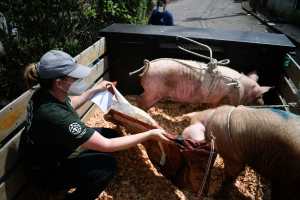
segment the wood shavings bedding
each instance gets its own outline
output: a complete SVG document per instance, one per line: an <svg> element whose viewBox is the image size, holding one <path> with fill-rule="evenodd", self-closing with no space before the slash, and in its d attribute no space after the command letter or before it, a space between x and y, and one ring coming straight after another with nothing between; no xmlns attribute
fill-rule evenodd
<svg viewBox="0 0 300 200"><path fill-rule="evenodd" d="M143 145L138 146L125 151L116 152L114 154L118 162L118 174L105 191L100 194L98 200L141 200L139 199L148 200L166 199L171 200L194 200L198 199L195 193L187 189L182 189L177 187L160 173L151 162ZM168 131L179 133L188 125L180 116L183 114L199 110L203 110L203 107L196 105L191 105L169 102L160 102L147 111L162 127ZM233 200L243 199L248 200L261 200L263 194L267 192L266 199L270 199L268 194L269 190L269 186L265 180L257 175L253 170L247 167L243 174L241 174L235 182L235 186L230 195ZM217 156L216 160L212 169L209 181L208 196L204 199L212 199L211 195L215 193L221 186L224 175L224 164L221 157ZM96 110L87 123L88 126L95 127L104 127L117 129L122 136L128 134L124 128L113 124L104 120L103 114L100 110ZM131 104L136 105L135 100L135 96L125 96Z"/></svg>

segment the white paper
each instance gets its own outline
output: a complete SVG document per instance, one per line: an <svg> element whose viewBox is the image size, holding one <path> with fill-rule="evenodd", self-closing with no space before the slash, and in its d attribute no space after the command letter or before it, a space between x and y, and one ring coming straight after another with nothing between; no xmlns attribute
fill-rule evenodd
<svg viewBox="0 0 300 200"><path fill-rule="evenodd" d="M107 90L102 92L101 92L95 95L91 100L93 102L105 113L108 111L111 106L113 102L113 94Z"/></svg>

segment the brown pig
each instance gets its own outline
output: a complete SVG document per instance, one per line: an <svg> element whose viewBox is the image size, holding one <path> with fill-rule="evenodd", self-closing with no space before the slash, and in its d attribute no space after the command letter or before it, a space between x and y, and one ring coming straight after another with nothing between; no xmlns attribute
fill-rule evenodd
<svg viewBox="0 0 300 200"><path fill-rule="evenodd" d="M206 141L213 136L215 137L216 150L224 159L226 179L223 189L219 194L224 195L228 194L224 188L228 188L247 164L271 182L271 188L272 200L277 199L287 199L292 200L300 199L299 184L300 186L300 117L291 113L273 109L255 109L242 106L235 107L233 106L222 106L217 108L203 111L186 114L186 116L190 118L192 123L197 123L201 122L205 128L205 135ZM184 132L184 137L192 137L197 133L203 135L203 130L187 129L191 131ZM203 136L198 136L198 138L203 138Z"/></svg>
<svg viewBox="0 0 300 200"><path fill-rule="evenodd" d="M144 70L141 75L141 84L144 89L144 93L140 97L138 101L139 106L145 109L149 108L161 99L167 99L179 102L194 103L201 103L210 105L214 107L218 105L225 104L235 105L256 103L263 104L262 95L270 89L270 87L262 87L257 84L257 75L253 73L251 75L247 76L227 67L222 66L218 66L213 70L209 70L207 64L195 61L165 58L161 58L150 62L146 60L143 67L135 72L130 73L132 74Z"/></svg>

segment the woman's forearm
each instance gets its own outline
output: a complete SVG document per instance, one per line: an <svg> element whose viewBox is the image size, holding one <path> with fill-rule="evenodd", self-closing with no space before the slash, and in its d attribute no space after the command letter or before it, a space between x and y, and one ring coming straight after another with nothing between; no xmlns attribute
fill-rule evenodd
<svg viewBox="0 0 300 200"><path fill-rule="evenodd" d="M107 89L107 85L111 85L115 84L108 81L104 80L99 83L100 84L95 85L90 89L86 91L82 94L79 96L74 96L70 97L72 106L75 109L79 108L82 105L87 101L89 100L96 94Z"/></svg>
<svg viewBox="0 0 300 200"><path fill-rule="evenodd" d="M79 96L72 96L70 97L72 106L75 110L76 109L80 107L82 105L87 101L91 99L95 94L99 92L99 89L96 89L92 88L86 91L82 94Z"/></svg>
<svg viewBox="0 0 300 200"><path fill-rule="evenodd" d="M124 136L110 139L108 139L104 137L97 132L95 130L95 132L88 141L83 144L82 147L93 150L104 152L111 152L123 150L127 149L136 145L149 139L155 138L155 133L151 132L153 131L148 131L137 134Z"/></svg>
<svg viewBox="0 0 300 200"><path fill-rule="evenodd" d="M112 151L115 151L124 150L137 145L138 144L143 142L149 139L154 139L154 135L155 136L151 131L145 131L147 132L138 133L140 134L129 135L121 137L110 139L110 147Z"/></svg>

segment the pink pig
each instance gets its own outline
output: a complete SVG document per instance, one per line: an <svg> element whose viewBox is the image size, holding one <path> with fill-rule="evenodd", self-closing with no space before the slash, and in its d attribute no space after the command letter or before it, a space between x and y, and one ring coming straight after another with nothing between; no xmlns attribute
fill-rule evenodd
<svg viewBox="0 0 300 200"><path fill-rule="evenodd" d="M218 66L212 71L208 70L207 64L195 61L165 58L150 61L145 60L144 66L133 74L143 69L144 71L141 75L141 84L144 88L144 92L138 100L139 106L145 109L149 108L161 99L167 99L179 102L194 103L202 103L210 105L214 107L221 104L239 105L240 104L250 104L254 103L263 104L262 95L270 89L270 87L263 87L258 85L257 82L258 76L254 73L248 76L246 76L230 68L222 66Z"/></svg>

